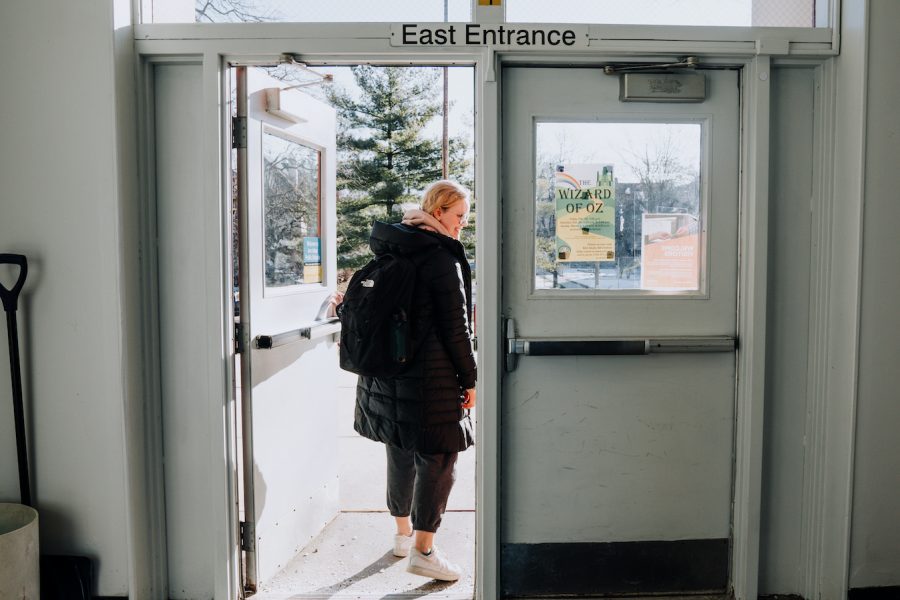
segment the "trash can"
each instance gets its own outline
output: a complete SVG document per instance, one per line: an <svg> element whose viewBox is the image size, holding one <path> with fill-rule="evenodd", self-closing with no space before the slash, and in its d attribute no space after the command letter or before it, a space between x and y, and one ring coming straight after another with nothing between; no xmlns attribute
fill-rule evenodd
<svg viewBox="0 0 900 600"><path fill-rule="evenodd" d="M38 512L32 508L22 504L0 503L0 598L12 598L26 600L39 600L39 555Z"/></svg>

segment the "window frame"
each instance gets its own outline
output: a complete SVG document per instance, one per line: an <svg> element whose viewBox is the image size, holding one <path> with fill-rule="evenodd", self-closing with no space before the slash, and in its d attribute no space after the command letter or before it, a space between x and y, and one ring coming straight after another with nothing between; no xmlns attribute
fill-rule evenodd
<svg viewBox="0 0 900 600"><path fill-rule="evenodd" d="M265 244L266 239L265 232L268 200L265 187L265 171L266 167L265 154L265 142L267 135L275 137L286 142L296 144L316 152L317 165L316 184L317 199L316 228L320 240L324 239L322 228L322 214L323 210L322 193L322 167L326 157L327 149L297 135L263 122L261 129L261 147L263 152L262 161L263 177L261 183L262 207L261 223L262 227L261 238ZM327 287L328 277L326 249L320 247L320 264L322 271L321 282L304 282L296 284L281 286L272 286L268 285L265 264L261 268L264 279L262 287L264 297L276 297L309 292L315 292ZM265 261L266 250L263 248L263 260Z"/></svg>
<svg viewBox="0 0 900 600"><path fill-rule="evenodd" d="M622 114L604 115L600 118L578 117L534 117L532 125L532 139L537 143L539 125L552 123L575 124L662 124L695 125L700 126L698 219L700 228L698 267L699 271L698 288L693 290L659 290L636 288L609 289L603 288L537 288L533 278L529 299L587 298L628 300L642 298L659 298L669 300L707 300L709 296L708 282L709 278L709 216L711 197L708 187L710 163L709 138L711 123L710 116L701 112L691 119L682 115L661 114L649 116L640 119ZM531 236L528 247L536 267L537 249L535 236ZM536 145L532 150L533 161L532 181L537 185ZM529 207L532 222L536 222L536 202Z"/></svg>
<svg viewBox="0 0 900 600"><path fill-rule="evenodd" d="M662 25L579 23L590 27L590 38L597 41L616 40L640 40L649 41L655 39L671 41L731 41L786 40L790 43L829 43L835 51L840 43L837 33L840 29L841 0L815 0L816 26L807 28L777 27L685 26ZM291 22L245 23L192 23L180 25L201 25L218 27L228 38L241 37L239 33L226 28L244 29L275 25L287 26L291 28L326 25L342 27L373 26L377 27L387 25L392 22L353 23L349 22L336 23L320 22L299 23ZM506 5L492 6L481 6L478 0L471 0L471 23L507 23L540 27L547 23L530 23L506 21ZM132 5L133 23L136 27L167 27L180 24L154 23L151 18L145 21L144 15L153 13L154 0L131 0ZM262 37L255 33L251 33L252 37Z"/></svg>

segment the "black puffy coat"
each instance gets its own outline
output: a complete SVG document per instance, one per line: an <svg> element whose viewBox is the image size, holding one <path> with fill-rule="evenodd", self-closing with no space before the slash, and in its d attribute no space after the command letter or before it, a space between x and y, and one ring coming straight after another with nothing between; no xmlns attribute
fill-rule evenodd
<svg viewBox="0 0 900 600"><path fill-rule="evenodd" d="M376 256L387 252L410 255L418 262L411 326L418 348L407 369L399 376L388 378L358 377L354 428L362 436L400 448L425 453L461 452L474 443L473 427L467 410L461 407L465 389L475 387L476 367L471 341L471 271L460 242L449 237L400 224L375 223L369 244Z"/></svg>

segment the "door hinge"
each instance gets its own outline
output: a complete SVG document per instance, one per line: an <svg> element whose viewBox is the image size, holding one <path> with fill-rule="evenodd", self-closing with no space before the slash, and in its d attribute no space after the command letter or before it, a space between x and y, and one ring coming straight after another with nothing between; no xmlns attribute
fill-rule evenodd
<svg viewBox="0 0 900 600"><path fill-rule="evenodd" d="M247 117L232 117L232 149L243 149L247 148Z"/></svg>
<svg viewBox="0 0 900 600"><path fill-rule="evenodd" d="M254 542L255 533L254 528L252 523L241 521L240 524L240 540L241 550L245 552L255 552L255 540Z"/></svg>
<svg viewBox="0 0 900 600"><path fill-rule="evenodd" d="M235 323L234 338L234 350L235 354L243 354L245 349L244 340L244 329L243 324L239 323Z"/></svg>
<svg viewBox="0 0 900 600"><path fill-rule="evenodd" d="M505 368L506 372L512 372L517 368L519 351L518 353L516 346L516 328L514 319L510 318L506 318L504 322L507 345L505 355Z"/></svg>

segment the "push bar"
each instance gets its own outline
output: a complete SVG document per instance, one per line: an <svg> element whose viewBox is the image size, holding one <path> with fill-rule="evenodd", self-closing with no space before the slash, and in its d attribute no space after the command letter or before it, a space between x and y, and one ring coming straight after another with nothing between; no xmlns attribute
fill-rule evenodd
<svg viewBox="0 0 900 600"><path fill-rule="evenodd" d="M341 328L340 323L337 319L318 323L309 327L301 328L273 335L259 335L254 339L256 348L261 349L271 349L300 341L313 339L339 332Z"/></svg>
<svg viewBox="0 0 900 600"><path fill-rule="evenodd" d="M599 355L645 355L655 353L689 353L732 352L736 349L735 337L685 337L683 338L626 339L563 340L525 339L512 338L508 340L508 353L529 356L576 356Z"/></svg>
<svg viewBox="0 0 900 600"><path fill-rule="evenodd" d="M606 339L602 338L586 339L526 339L517 337L515 323L512 319L506 319L506 370L510 372L516 369L519 356L629 356L663 353L703 353L734 352L737 347L737 339L732 336L704 336Z"/></svg>

